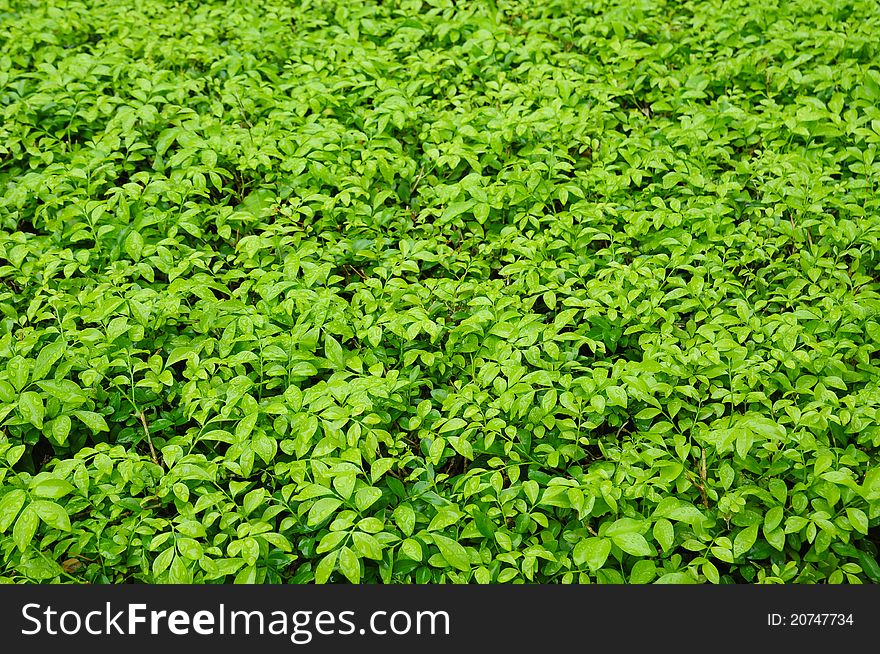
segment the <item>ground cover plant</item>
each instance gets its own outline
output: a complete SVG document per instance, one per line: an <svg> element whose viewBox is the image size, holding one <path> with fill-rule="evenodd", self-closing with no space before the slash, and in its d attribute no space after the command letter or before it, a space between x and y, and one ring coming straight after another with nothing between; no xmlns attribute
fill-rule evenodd
<svg viewBox="0 0 880 654"><path fill-rule="evenodd" d="M877 583L880 417L878 250L880 231L880 4L872 0L578 1L473 0L326 1L0 0L0 577L4 582L389 583Z"/></svg>

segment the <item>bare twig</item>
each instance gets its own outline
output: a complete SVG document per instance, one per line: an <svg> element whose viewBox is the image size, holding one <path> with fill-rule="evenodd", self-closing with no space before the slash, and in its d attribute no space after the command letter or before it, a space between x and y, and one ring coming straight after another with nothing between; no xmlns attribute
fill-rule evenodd
<svg viewBox="0 0 880 654"><path fill-rule="evenodd" d="M701 453L700 468L699 472L701 483L696 484L701 494L704 507L708 509L709 505L707 493L705 487L707 480L706 457L704 448L701 448Z"/></svg>
<svg viewBox="0 0 880 654"><path fill-rule="evenodd" d="M148 443L153 463L157 465L161 465L157 456L151 437L148 424L143 411L138 411L137 415L142 425L142 427Z"/></svg>

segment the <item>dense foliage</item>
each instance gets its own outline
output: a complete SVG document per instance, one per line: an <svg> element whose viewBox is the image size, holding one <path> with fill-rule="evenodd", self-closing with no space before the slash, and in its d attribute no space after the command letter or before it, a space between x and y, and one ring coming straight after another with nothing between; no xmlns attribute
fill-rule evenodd
<svg viewBox="0 0 880 654"><path fill-rule="evenodd" d="M880 5L875 0L575 1L476 0L320 1L0 0L0 575L5 582L274 582L851 583L879 581L880 273Z"/></svg>

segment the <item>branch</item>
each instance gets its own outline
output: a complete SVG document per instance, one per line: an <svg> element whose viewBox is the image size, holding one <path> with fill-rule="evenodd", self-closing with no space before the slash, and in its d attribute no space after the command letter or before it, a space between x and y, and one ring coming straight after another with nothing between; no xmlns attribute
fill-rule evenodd
<svg viewBox="0 0 880 654"><path fill-rule="evenodd" d="M148 424L143 411L138 411L137 416L140 420L145 435L148 443L153 463L161 466L152 442Z"/></svg>

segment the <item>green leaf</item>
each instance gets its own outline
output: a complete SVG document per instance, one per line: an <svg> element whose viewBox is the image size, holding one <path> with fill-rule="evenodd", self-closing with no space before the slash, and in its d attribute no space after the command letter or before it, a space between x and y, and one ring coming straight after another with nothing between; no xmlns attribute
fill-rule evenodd
<svg viewBox="0 0 880 654"><path fill-rule="evenodd" d="M432 538L439 549L440 553L448 564L462 571L468 571L470 568L470 560L466 550L461 544L447 537L437 534L432 534Z"/></svg>
<svg viewBox="0 0 880 654"><path fill-rule="evenodd" d="M338 562L340 570L351 583L356 584L360 582L361 575L360 562L356 554L348 546L343 546L338 551Z"/></svg>
<svg viewBox="0 0 880 654"><path fill-rule="evenodd" d="M278 444L276 440L266 435L259 435L251 441L251 446L254 452L267 464L271 464L277 454Z"/></svg>
<svg viewBox="0 0 880 654"><path fill-rule="evenodd" d="M658 504L654 512L654 517L661 517L682 522L693 525L700 524L706 521L705 515L692 504L674 497L664 497Z"/></svg>
<svg viewBox="0 0 880 654"><path fill-rule="evenodd" d="M660 519L653 525L653 534L654 538L661 547L664 552L668 552L672 547L674 543L675 537L673 525L666 519Z"/></svg>
<svg viewBox="0 0 880 654"><path fill-rule="evenodd" d="M755 524L739 531L734 540L733 547L733 551L734 557L740 557L750 550L756 542L758 533L758 524Z"/></svg>
<svg viewBox="0 0 880 654"><path fill-rule="evenodd" d="M199 560L203 553L203 549L200 543L194 539L185 537L176 539L176 547L181 556L187 559L195 561Z"/></svg>
<svg viewBox="0 0 880 654"><path fill-rule="evenodd" d="M352 535L353 542L356 550L361 556L376 560L382 560L382 546L374 536L356 530Z"/></svg>
<svg viewBox="0 0 880 654"><path fill-rule="evenodd" d="M19 515L13 528L13 541L21 552L25 551L31 543L38 528L40 518L35 509L29 504Z"/></svg>
<svg viewBox="0 0 880 654"><path fill-rule="evenodd" d="M326 584L335 569L338 555L338 550L332 551L320 560L315 569L315 583L320 584Z"/></svg>
<svg viewBox="0 0 880 654"><path fill-rule="evenodd" d="M95 433L109 431L109 428L104 418L101 414L94 412L81 410L77 410L72 413L80 420Z"/></svg>
<svg viewBox="0 0 880 654"><path fill-rule="evenodd" d="M66 444L71 428L72 422L69 416L65 415L60 415L49 423L49 432L56 443L62 446Z"/></svg>
<svg viewBox="0 0 880 654"><path fill-rule="evenodd" d="M768 488L771 493L781 504L785 504L787 496L787 485L783 480L777 479L771 479L768 483Z"/></svg>
<svg viewBox="0 0 880 654"><path fill-rule="evenodd" d="M169 567L169 574L168 581L173 584L188 584L192 583L192 576L189 571L183 558L179 557L175 557ZM234 583L254 583L253 575L246 582L243 578L246 570L239 573ZM256 569L252 567L253 573Z"/></svg>
<svg viewBox="0 0 880 654"><path fill-rule="evenodd" d="M657 572L656 564L651 560L645 559L641 559L634 564L630 575L630 584L649 584L655 579Z"/></svg>
<svg viewBox="0 0 880 654"><path fill-rule="evenodd" d="M67 345L63 339L59 338L52 343L42 348L36 359L34 366L31 372L33 380L40 380L44 379L51 368L61 357Z"/></svg>
<svg viewBox="0 0 880 654"><path fill-rule="evenodd" d="M344 531L328 532L321 540L316 550L317 553L321 554L337 549L342 542L348 538L348 533Z"/></svg>
<svg viewBox="0 0 880 654"><path fill-rule="evenodd" d="M783 550L785 543L785 534L782 528L776 528L771 530L765 528L763 531L764 536L769 544L779 551Z"/></svg>
<svg viewBox="0 0 880 654"><path fill-rule="evenodd" d="M381 498L382 492L379 488L371 487L365 487L358 490L355 494L355 504L358 510L363 512Z"/></svg>
<svg viewBox="0 0 880 654"><path fill-rule="evenodd" d="M694 584L698 583L695 579L686 573L680 572L675 572L671 573L666 573L654 582L656 584L675 584L679 585L684 584Z"/></svg>
<svg viewBox="0 0 880 654"><path fill-rule="evenodd" d="M452 418L444 423L442 427L439 429L439 433L446 433L451 431L463 429L467 426L467 422L460 418Z"/></svg>
<svg viewBox="0 0 880 654"><path fill-rule="evenodd" d="M784 516L783 507L779 506L770 508L765 515L764 528L769 529L774 529L781 523Z"/></svg>
<svg viewBox="0 0 880 654"><path fill-rule="evenodd" d="M26 450L26 446L22 444L22 445L13 446L7 451L6 456L7 463L11 466L14 466L22 457Z"/></svg>
<svg viewBox="0 0 880 654"><path fill-rule="evenodd" d="M865 573L872 582L876 583L880 583L880 564L877 563L876 557L862 550L858 550L858 555L861 566Z"/></svg>
<svg viewBox="0 0 880 654"><path fill-rule="evenodd" d="M456 510L444 507L439 510L428 526L428 531L440 531L458 522L461 518L461 514Z"/></svg>
<svg viewBox="0 0 880 654"><path fill-rule="evenodd" d="M332 483L335 490L345 499L349 499L354 489L356 482L356 477L354 473L349 473L347 474L341 474L334 476Z"/></svg>
<svg viewBox="0 0 880 654"><path fill-rule="evenodd" d="M175 556L175 546L169 546L153 560L152 566L152 570L154 577L157 577L169 568Z"/></svg>
<svg viewBox="0 0 880 654"><path fill-rule="evenodd" d="M394 509L393 516L394 521L403 533L408 536L414 532L416 518L414 510L409 505L401 504Z"/></svg>
<svg viewBox="0 0 880 654"><path fill-rule="evenodd" d="M623 551L634 556L651 556L654 552L644 537L637 533L622 533L611 536L611 541Z"/></svg>
<svg viewBox="0 0 880 654"><path fill-rule="evenodd" d="M54 499L58 499L65 496L75 490L74 486L65 480L54 478L40 480L32 490L38 496Z"/></svg>
<svg viewBox="0 0 880 654"><path fill-rule="evenodd" d="M28 508L32 508L36 512L40 519L52 528L64 531L70 531L71 526L68 514L62 506L54 502L46 500L36 500L30 504Z"/></svg>
<svg viewBox="0 0 880 654"><path fill-rule="evenodd" d="M422 561L423 555L421 545L415 540L411 538L408 538L401 542L401 552L407 557L416 561Z"/></svg>
<svg viewBox="0 0 880 654"><path fill-rule="evenodd" d="M43 420L45 413L42 397L37 393L33 391L26 391L21 394L18 404L19 411L23 419L40 429L43 427Z"/></svg>
<svg viewBox="0 0 880 654"><path fill-rule="evenodd" d="M321 498L314 503L310 509L308 515L307 522L309 526L315 526L322 523L326 520L342 505L342 501L335 498Z"/></svg>
<svg viewBox="0 0 880 654"><path fill-rule="evenodd" d="M24 505L27 497L25 492L19 489L14 489L5 494L0 500L0 534L7 531Z"/></svg>
<svg viewBox="0 0 880 654"><path fill-rule="evenodd" d="M144 247L144 240L140 233L134 230L132 230L127 236L124 242L124 249L126 253L132 260L136 262L140 260Z"/></svg>
<svg viewBox="0 0 880 654"><path fill-rule="evenodd" d="M344 350L337 340L331 334L325 334L325 356L331 363L335 369L340 370L345 368L346 359Z"/></svg>
<svg viewBox="0 0 880 654"><path fill-rule="evenodd" d="M627 406L627 395L625 389L619 386L610 386L605 389L605 391L608 398L608 403L612 406L618 406L624 408Z"/></svg>
<svg viewBox="0 0 880 654"><path fill-rule="evenodd" d="M857 508L846 508L846 514L848 519L853 528L858 532L867 536L869 527L869 522L865 513L861 510Z"/></svg>
<svg viewBox="0 0 880 654"><path fill-rule="evenodd" d="M374 484L395 465L396 460L390 457L378 459L371 464L370 471L370 479Z"/></svg>
<svg viewBox="0 0 880 654"><path fill-rule="evenodd" d="M15 391L21 391L26 385L30 375L31 365L30 361L20 356L16 355L9 359L6 365L6 371L9 381L13 386Z"/></svg>
<svg viewBox="0 0 880 654"><path fill-rule="evenodd" d="M578 542L573 551L573 560L578 566L587 565L591 571L595 572L603 566L612 548L612 541L606 538L596 537L589 537Z"/></svg>
<svg viewBox="0 0 880 654"><path fill-rule="evenodd" d="M720 575L715 565L711 562L707 561L701 565L701 570L708 580L710 582L713 584L720 584Z"/></svg>

